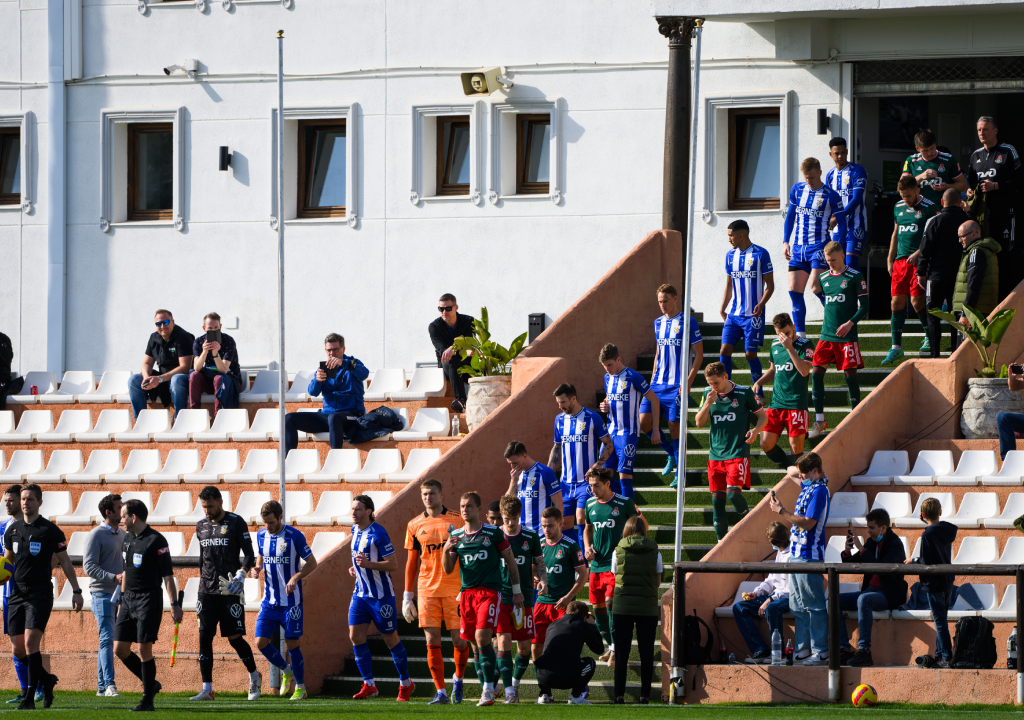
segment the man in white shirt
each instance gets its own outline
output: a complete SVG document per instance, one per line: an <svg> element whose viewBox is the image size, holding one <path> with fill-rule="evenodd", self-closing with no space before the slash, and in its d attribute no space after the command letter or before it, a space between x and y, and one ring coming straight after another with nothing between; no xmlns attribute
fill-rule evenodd
<svg viewBox="0 0 1024 720"><path fill-rule="evenodd" d="M762 639L757 624L758 616L767 619L769 639L776 629L783 635L783 614L789 611L789 574L772 573L757 587L751 592L742 594L743 599L732 606L734 618L751 654L745 662L755 664L769 664L771 660L771 646ZM789 528L777 521L771 523L767 530L767 537L776 551L775 563L786 563L790 561L789 542Z"/></svg>

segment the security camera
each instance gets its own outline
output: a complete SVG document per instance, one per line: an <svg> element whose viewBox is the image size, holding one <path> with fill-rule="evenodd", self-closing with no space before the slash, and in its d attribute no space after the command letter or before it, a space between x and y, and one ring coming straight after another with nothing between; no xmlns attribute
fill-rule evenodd
<svg viewBox="0 0 1024 720"><path fill-rule="evenodd" d="M164 74L169 76L171 73L176 71L180 69L179 65L175 64L175 65L168 66L163 69Z"/></svg>
<svg viewBox="0 0 1024 720"><path fill-rule="evenodd" d="M163 72L168 76L177 71L180 71L187 74L190 78L194 78L198 70L198 60L194 59L186 59L179 64L171 65L163 68Z"/></svg>

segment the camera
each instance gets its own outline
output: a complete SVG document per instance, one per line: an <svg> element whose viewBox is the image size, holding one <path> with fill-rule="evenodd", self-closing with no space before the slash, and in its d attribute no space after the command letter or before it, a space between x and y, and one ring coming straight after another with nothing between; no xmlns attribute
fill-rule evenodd
<svg viewBox="0 0 1024 720"><path fill-rule="evenodd" d="M915 661L916 665L923 668L931 668L933 665L935 660L933 656L927 655L916 656Z"/></svg>

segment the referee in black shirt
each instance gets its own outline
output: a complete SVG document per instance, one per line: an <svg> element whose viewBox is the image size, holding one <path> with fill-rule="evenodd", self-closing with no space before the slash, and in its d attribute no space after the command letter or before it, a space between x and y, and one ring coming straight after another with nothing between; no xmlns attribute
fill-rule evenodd
<svg viewBox="0 0 1024 720"><path fill-rule="evenodd" d="M143 697L133 711L154 711L153 698L161 688L155 677L155 664L152 647L158 636L163 613L161 582L170 600L173 622L180 623L183 611L177 599L177 592L169 547L165 537L147 525L148 510L142 500L130 499L122 505L121 514L127 533L122 550L124 572L122 577L121 594L114 633L114 651L128 669L143 682ZM139 642L139 656L132 652L133 642Z"/></svg>
<svg viewBox="0 0 1024 720"><path fill-rule="evenodd" d="M84 603L75 573L68 555L65 535L56 525L38 514L43 492L37 484L27 484L21 490L22 519L11 522L4 535L5 558L15 564L13 587L8 606L8 626L16 655L28 665L28 690L18 710L35 710L34 695L36 688L41 686L44 692L44 707L49 708L53 701L53 688L59 679L44 669L39 647L53 606L53 588L51 577L54 555L60 565L73 589L72 605L75 611L81 611Z"/></svg>

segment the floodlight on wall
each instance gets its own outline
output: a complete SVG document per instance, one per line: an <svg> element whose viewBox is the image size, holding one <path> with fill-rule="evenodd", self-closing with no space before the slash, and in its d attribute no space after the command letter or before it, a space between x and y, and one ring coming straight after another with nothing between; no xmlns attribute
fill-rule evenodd
<svg viewBox="0 0 1024 720"><path fill-rule="evenodd" d="M232 155L229 151L229 146L220 146L219 151L219 171L227 171L231 163L231 159Z"/></svg>
<svg viewBox="0 0 1024 720"><path fill-rule="evenodd" d="M830 118L828 110L824 108L819 108L817 111L817 135L824 135L828 134L830 125Z"/></svg>
<svg viewBox="0 0 1024 720"><path fill-rule="evenodd" d="M507 71L505 67L482 67L470 72L465 72L460 75L464 95L471 97L476 96L487 96L499 89L506 92L513 87L514 83L507 78Z"/></svg>
<svg viewBox="0 0 1024 720"><path fill-rule="evenodd" d="M163 72L168 76L175 72L179 71L186 74L193 79L198 71L198 60L194 59L186 59L179 64L171 65L163 68Z"/></svg>

